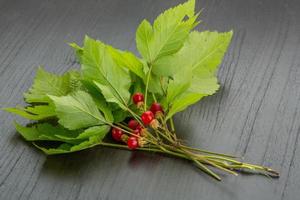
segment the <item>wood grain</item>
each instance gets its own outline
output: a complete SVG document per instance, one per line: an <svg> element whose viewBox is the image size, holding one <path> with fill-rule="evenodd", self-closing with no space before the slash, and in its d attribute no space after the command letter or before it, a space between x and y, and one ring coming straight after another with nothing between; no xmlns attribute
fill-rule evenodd
<svg viewBox="0 0 300 200"><path fill-rule="evenodd" d="M222 174L223 182L218 182L205 175L187 162L154 154L130 152L101 148L97 148L70 155L47 157L22 140L16 133L13 127L13 120L23 121L0 110L0 173L0 199L35 199L39 200L54 199L131 199L179 199L191 200L198 199L250 200L255 199L290 200L299 199L300 193L300 105L300 0L198 0L197 4L198 10L204 8L200 30L216 30L221 31L234 30L234 39L219 71L219 77L222 87L216 95L207 98L176 117L177 128L183 138L191 145L217 151L237 154L252 162L272 167L281 172L281 178L276 180L254 175L243 175L236 177ZM143 18L153 20L161 11L182 1L138 0L103 0L99 1L61 0L48 1L42 0L0 0L0 106L4 107L22 104L22 94L31 85L37 66L43 64L48 71L61 73L71 68L78 68L72 51L65 43L73 41L81 43L85 33L122 49L129 49L136 52L134 37L136 27Z"/></svg>

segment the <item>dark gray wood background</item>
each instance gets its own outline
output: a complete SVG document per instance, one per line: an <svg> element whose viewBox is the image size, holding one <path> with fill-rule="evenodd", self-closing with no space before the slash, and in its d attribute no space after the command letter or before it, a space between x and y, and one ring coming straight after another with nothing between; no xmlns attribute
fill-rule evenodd
<svg viewBox="0 0 300 200"><path fill-rule="evenodd" d="M300 198L300 145L299 141L300 121L300 0L198 0L196 9L204 8L200 30L211 30L226 31L233 29L235 34L229 50L219 70L219 77L222 87L216 95L207 98L176 117L176 125L183 137L191 146L240 155L247 161L272 167L281 173L280 179L270 179L262 176L250 175L243 175L236 177L222 173L223 182L218 182L204 174L188 162L154 154L131 152L100 147L69 155L47 157L20 138L16 133L13 126L13 119L25 123L21 119L0 111L0 200L33 199L39 200L50 199L101 199L105 200L126 199L130 200L143 199L191 200L198 199L252 200L257 199L271 200L287 199L292 200ZM22 94L31 84L38 65L44 65L47 70L60 73L72 68L78 68L72 51L65 43L74 41L80 43L86 34L123 49L128 49L136 52L134 36L136 28L143 18L151 20L165 9L183 1L159 0L104 0L100 1L60 0L49 1L39 0L0 0L0 106L5 107L22 104Z"/></svg>

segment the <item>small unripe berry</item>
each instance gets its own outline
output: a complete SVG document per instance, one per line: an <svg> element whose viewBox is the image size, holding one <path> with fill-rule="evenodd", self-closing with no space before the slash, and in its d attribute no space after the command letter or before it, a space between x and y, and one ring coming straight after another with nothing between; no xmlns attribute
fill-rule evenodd
<svg viewBox="0 0 300 200"><path fill-rule="evenodd" d="M121 141L125 143L127 143L127 141L129 137L128 135L124 134L121 136Z"/></svg>
<svg viewBox="0 0 300 200"><path fill-rule="evenodd" d="M149 133L147 128L142 128L140 131L140 136L145 137L147 137Z"/></svg>
<svg viewBox="0 0 300 200"><path fill-rule="evenodd" d="M154 129L158 129L160 126L160 124L158 120L155 119L150 122L150 127L152 127Z"/></svg>
<svg viewBox="0 0 300 200"><path fill-rule="evenodd" d="M144 138L138 138L137 141L138 139L138 143L139 147L144 147L144 145L148 143Z"/></svg>
<svg viewBox="0 0 300 200"><path fill-rule="evenodd" d="M141 117L142 120L145 125L149 125L152 121L154 119L154 115L151 111L147 111L143 113Z"/></svg>
<svg viewBox="0 0 300 200"><path fill-rule="evenodd" d="M123 134L124 134L122 130L119 129L114 127L112 130L112 133L111 131L113 139L117 141L121 141L121 138Z"/></svg>

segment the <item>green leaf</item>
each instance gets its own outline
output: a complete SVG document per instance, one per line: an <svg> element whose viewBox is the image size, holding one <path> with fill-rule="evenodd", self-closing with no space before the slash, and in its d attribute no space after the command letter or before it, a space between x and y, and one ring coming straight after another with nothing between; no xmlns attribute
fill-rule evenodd
<svg viewBox="0 0 300 200"><path fill-rule="evenodd" d="M174 79L169 80L167 91L167 94L162 103L163 103L164 107L168 107L170 103L172 103L175 99L178 96L183 93L187 91L187 90L190 86L192 81L192 70L184 68L182 68L179 73L176 74L173 78Z"/></svg>
<svg viewBox="0 0 300 200"><path fill-rule="evenodd" d="M109 46L108 49L115 63L122 67L124 67L126 68L142 79L145 79L145 74L143 70L143 64L135 55L130 52L125 51L121 51L117 49L113 48Z"/></svg>
<svg viewBox="0 0 300 200"><path fill-rule="evenodd" d="M152 59L151 51L149 47L151 43L153 36L153 31L152 26L148 21L144 19L139 26L136 33L136 45L138 50L142 57L148 61Z"/></svg>
<svg viewBox="0 0 300 200"><path fill-rule="evenodd" d="M64 142L72 145L76 145L85 141L87 141L92 137L97 137L97 138L102 140L109 131L110 130L110 126L104 125L91 127L85 130L70 130L66 129L61 126L54 126L50 124L46 123L39 124L35 124L29 127L25 127L17 123L15 123L16 130L28 141L49 141Z"/></svg>
<svg viewBox="0 0 300 200"><path fill-rule="evenodd" d="M168 119L172 117L175 114L181 111L182 111L188 107L188 106L193 104L199 101L203 96L203 95L195 93L186 92L184 93L175 99L174 99L169 108L169 110L167 114L166 119Z"/></svg>
<svg viewBox="0 0 300 200"><path fill-rule="evenodd" d="M73 130L92 126L104 124L106 123L106 121L102 114L99 111L96 104L93 100L91 96L87 93L83 91L78 91L74 93L66 96L59 97L55 96L49 96L53 101L55 105L55 109L59 120L58 122L66 128Z"/></svg>
<svg viewBox="0 0 300 200"><path fill-rule="evenodd" d="M92 97L99 110L104 114L106 121L112 123L114 122L114 118L111 110L109 105L106 101L103 95L102 95L100 90L93 84L92 84L88 81L83 81L84 88L85 87L88 91L88 92Z"/></svg>
<svg viewBox="0 0 300 200"><path fill-rule="evenodd" d="M117 109L113 111L114 120L117 124L117 122L121 122L123 121L128 117L130 117L130 114L127 112L121 109Z"/></svg>
<svg viewBox="0 0 300 200"><path fill-rule="evenodd" d="M167 118L169 118L178 112L182 111L190 105L195 103L205 96L214 94L219 88L216 76L216 71L221 62L230 42L232 36L232 32L223 33L211 32L206 31L201 33L194 31L190 35L183 47L179 52L171 56L165 58L165 67L170 68L175 68L179 70L178 73L175 73L174 78L169 84L167 92L167 97L163 104L169 108ZM188 73L189 69L192 73L191 78L185 77L184 73Z"/></svg>
<svg viewBox="0 0 300 200"><path fill-rule="evenodd" d="M196 21L199 14L194 13L195 4L195 0L190 0L185 3L177 6L173 8L169 9L157 17L153 24L153 28L148 21L144 20L140 25L137 30L136 35L136 39L137 47L140 53L145 60L144 67L144 72L146 68L147 74L150 74L149 83L149 91L160 95L164 95L165 81L167 81L161 77L168 76L175 73L170 71L170 68L165 68L164 62L159 60L172 55L180 50L188 36L190 31L199 23ZM148 79L143 78L145 85L148 81Z"/></svg>
<svg viewBox="0 0 300 200"><path fill-rule="evenodd" d="M115 103L121 108L124 110L128 110L127 109L129 98L128 99L128 100L123 99L121 95L118 94L118 92L112 92L112 91L110 86L101 84L95 81L94 80L94 84L101 90L104 97L105 97L106 101L111 103ZM128 93L130 94L129 91Z"/></svg>
<svg viewBox="0 0 300 200"><path fill-rule="evenodd" d="M78 45L75 43L69 43L69 47L70 45L75 51L76 56L80 63L81 59L83 52L83 48Z"/></svg>
<svg viewBox="0 0 300 200"><path fill-rule="evenodd" d="M164 12L165 13L160 14L154 22L152 27L148 21L144 20L140 25L137 30L136 35L136 39L137 47L140 53L147 62L153 64L158 58L175 53L181 48L191 29L193 29L197 23L196 19L198 15L195 15L194 11L195 5L195 0L190 0L185 3L169 9ZM188 17L187 21L184 17Z"/></svg>
<svg viewBox="0 0 300 200"><path fill-rule="evenodd" d="M165 57L160 60L160 65L163 65L163 69L159 68L162 74L166 71L168 71L167 75L173 75L177 73L180 69L185 68L185 69L192 68L193 70L197 68L205 68L214 75L222 61L224 55L230 43L232 36L232 31L222 33L205 31L203 32L192 31L180 51L173 55ZM155 71L155 69L152 70Z"/></svg>
<svg viewBox="0 0 300 200"><path fill-rule="evenodd" d="M89 138L90 139L81 143L72 145L67 143L64 143L57 148L49 148L43 147L39 145L35 144L34 145L48 155L63 154L70 153L74 152L79 151L93 147L101 143L101 142L103 138L102 136L93 136Z"/></svg>
<svg viewBox="0 0 300 200"><path fill-rule="evenodd" d="M44 68L39 67L37 71L37 73L32 86L27 93L24 93L25 101L28 103L47 103L51 102L48 96L46 95L63 96L73 91L78 89L80 86L79 76L78 72L74 71L71 71L66 73L61 76L56 75L48 72L43 69Z"/></svg>
<svg viewBox="0 0 300 200"><path fill-rule="evenodd" d="M188 87L188 91L195 93L203 94L205 96L211 95L215 93L219 88L219 86L217 78L214 74L207 69L205 68L201 68L201 67L194 70L193 71L193 76L191 84L189 88Z"/></svg>
<svg viewBox="0 0 300 200"><path fill-rule="evenodd" d="M50 105L40 105L25 107L25 108L17 106L16 108L4 108L5 111L16 114L23 117L27 119L34 120L40 120L48 118L53 117L56 115L53 104L48 104Z"/></svg>
<svg viewBox="0 0 300 200"><path fill-rule="evenodd" d="M18 132L28 141L52 141L71 142L75 143L75 140L70 141L70 140L64 138L56 137L58 136L62 136L74 138L80 133L77 131L71 131L66 129L61 126L54 126L50 124L46 123L40 124L36 124L30 127L25 127L17 123L15 123L15 127Z"/></svg>
<svg viewBox="0 0 300 200"><path fill-rule="evenodd" d="M193 69L201 68L205 68L214 74L215 74L217 70L223 59L223 57L230 43L232 37L233 31L221 33L205 31L203 32L199 32L193 31L190 35L188 42L184 49L182 50L182 54L184 54L186 58L188 54L190 58L189 62L192 66Z"/></svg>
<svg viewBox="0 0 300 200"><path fill-rule="evenodd" d="M107 125L104 125L100 126L94 126L89 128L85 130L79 134L75 136L73 135L57 135L55 136L61 139L65 139L67 141L74 141L78 140L87 139L93 136L101 136L103 138L109 132L110 128L111 127Z"/></svg>
<svg viewBox="0 0 300 200"><path fill-rule="evenodd" d="M161 94L159 95L163 95L163 89L165 89L165 79L162 77L156 75L152 73L151 72L149 80L149 84L148 88L149 92Z"/></svg>
<svg viewBox="0 0 300 200"><path fill-rule="evenodd" d="M144 93L145 87L143 80L137 76L133 74L131 74L132 84L130 90L130 92L132 95L137 92L142 93Z"/></svg>
<svg viewBox="0 0 300 200"><path fill-rule="evenodd" d="M82 70L84 78L88 81L95 84L102 92L103 96L105 97L106 101L116 103L122 108L126 107L130 99L130 95L129 90L131 84L130 73L115 63L109 51L110 48L99 41L94 40L86 36L84 44L82 59Z"/></svg>

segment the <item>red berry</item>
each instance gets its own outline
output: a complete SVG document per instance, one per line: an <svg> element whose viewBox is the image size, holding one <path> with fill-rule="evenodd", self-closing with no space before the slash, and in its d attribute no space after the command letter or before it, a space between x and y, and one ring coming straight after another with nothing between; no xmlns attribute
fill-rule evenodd
<svg viewBox="0 0 300 200"><path fill-rule="evenodd" d="M135 135L138 135L139 137L141 130L140 129L136 129L131 132Z"/></svg>
<svg viewBox="0 0 300 200"><path fill-rule="evenodd" d="M128 148L132 150L138 148L139 144L138 146L138 141L136 137L131 136L131 137L128 138L127 143Z"/></svg>
<svg viewBox="0 0 300 200"><path fill-rule="evenodd" d="M152 103L151 107L150 108L150 109L154 114L154 115L158 112L159 112L163 113L163 109L161 105L159 103L156 102Z"/></svg>
<svg viewBox="0 0 300 200"><path fill-rule="evenodd" d="M137 104L140 102L143 102L144 101L144 97L142 93L135 93L132 98L134 103Z"/></svg>
<svg viewBox="0 0 300 200"><path fill-rule="evenodd" d="M154 118L154 114L150 111L147 111L143 113L141 117L142 120L145 125L149 125Z"/></svg>
<svg viewBox="0 0 300 200"><path fill-rule="evenodd" d="M139 123L135 129L141 131L143 128Z"/></svg>
<svg viewBox="0 0 300 200"><path fill-rule="evenodd" d="M112 130L112 133L111 131L113 139L117 141L121 141L121 138L123 134L123 131L119 129L114 127Z"/></svg>
<svg viewBox="0 0 300 200"><path fill-rule="evenodd" d="M131 119L128 123L128 127L133 130L135 130L138 126L139 125L138 121L137 121L133 119Z"/></svg>

